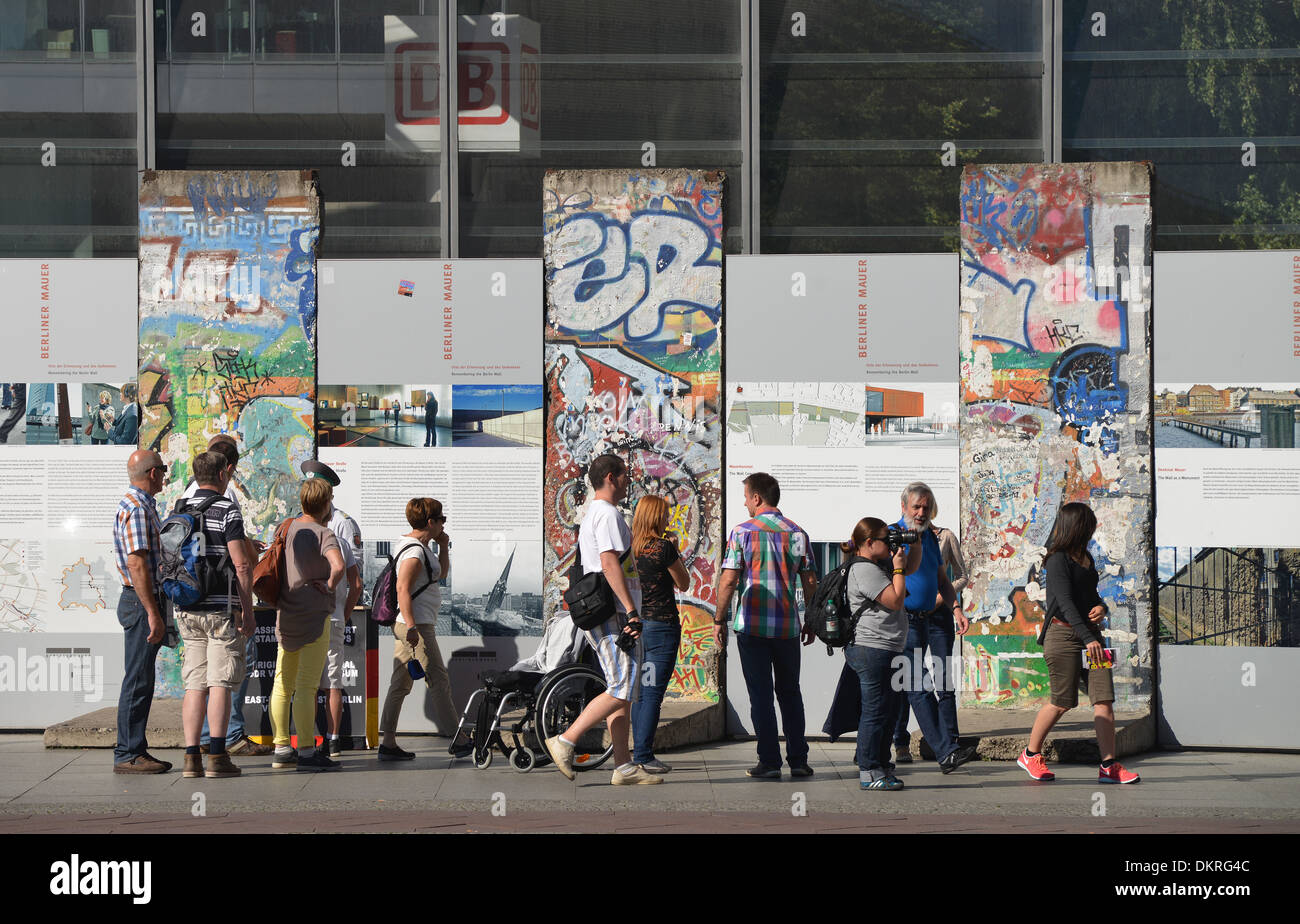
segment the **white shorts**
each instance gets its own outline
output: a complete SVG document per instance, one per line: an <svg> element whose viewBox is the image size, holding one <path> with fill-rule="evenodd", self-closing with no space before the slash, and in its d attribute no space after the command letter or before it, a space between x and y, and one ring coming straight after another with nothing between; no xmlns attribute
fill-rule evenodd
<svg viewBox="0 0 1300 924"><path fill-rule="evenodd" d="M606 693L613 697L630 702L635 701L640 682L639 666L642 659L642 643L640 638L630 654L619 649L616 644L617 639L626 623L626 616L620 613L593 629L583 631L596 654L607 685Z"/></svg>
<svg viewBox="0 0 1300 924"><path fill-rule="evenodd" d="M328 621L329 629L329 646L325 663L323 669L319 689L343 689L344 685L342 680L344 656L344 619L340 616L336 618L332 616Z"/></svg>

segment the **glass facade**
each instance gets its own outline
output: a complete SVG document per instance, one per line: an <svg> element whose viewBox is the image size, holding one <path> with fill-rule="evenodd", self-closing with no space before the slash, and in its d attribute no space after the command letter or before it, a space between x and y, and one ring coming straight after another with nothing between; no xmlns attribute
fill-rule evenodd
<svg viewBox="0 0 1300 924"><path fill-rule="evenodd" d="M1115 7L1070 0L670 0L655 4L615 0L9 0L0 11L0 256L120 256L134 254L137 169L317 169L326 201L322 256L537 256L541 248L541 176L546 169L684 167L727 171L727 252L910 252L955 250L958 186L963 163L1150 159L1156 166L1157 249L1300 248L1300 10L1292 0L1139 0Z"/></svg>
<svg viewBox="0 0 1300 924"><path fill-rule="evenodd" d="M1068 0L1063 4L1062 127L1064 161L1149 160L1156 164L1156 249L1168 250L1300 248L1300 6L1289 0L1199 0L1195 3L1143 0L1117 5L1098 16L1097 4Z"/></svg>

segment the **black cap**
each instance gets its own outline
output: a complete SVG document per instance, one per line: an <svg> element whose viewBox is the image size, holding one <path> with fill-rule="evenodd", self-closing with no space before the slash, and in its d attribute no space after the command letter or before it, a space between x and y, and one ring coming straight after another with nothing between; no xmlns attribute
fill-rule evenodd
<svg viewBox="0 0 1300 924"><path fill-rule="evenodd" d="M305 479L318 478L325 480L332 486L337 486L341 483L339 476L327 465L315 460L305 460L300 467Z"/></svg>

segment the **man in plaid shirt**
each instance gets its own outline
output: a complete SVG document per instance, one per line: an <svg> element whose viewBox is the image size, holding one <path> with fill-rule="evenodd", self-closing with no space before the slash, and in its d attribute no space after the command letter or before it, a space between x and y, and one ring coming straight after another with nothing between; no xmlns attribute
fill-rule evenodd
<svg viewBox="0 0 1300 924"><path fill-rule="evenodd" d="M125 632L124 672L118 707L117 738L114 759L114 773L164 773L172 766L148 754L145 730L154 691L156 657L165 633L163 613L156 592L157 584L160 523L155 498L165 484L167 467L157 452L139 449L128 458L128 475L131 485L119 505L113 530L115 558L123 588L117 609L118 620Z"/></svg>
<svg viewBox="0 0 1300 924"><path fill-rule="evenodd" d="M744 480L744 502L751 519L731 530L721 567L714 624L715 643L724 648L727 618L735 591L744 582L733 624L750 703L751 719L757 736L758 764L746 771L749 777L780 780L781 762L773 692L779 705L786 738L786 755L793 777L811 777L805 733L805 715L799 683L801 656L799 638L807 645L816 638L812 630L802 630L796 599L795 574L802 582L806 601L811 598L817 586L807 534L777 509L780 493L778 481L767 473L754 473Z"/></svg>

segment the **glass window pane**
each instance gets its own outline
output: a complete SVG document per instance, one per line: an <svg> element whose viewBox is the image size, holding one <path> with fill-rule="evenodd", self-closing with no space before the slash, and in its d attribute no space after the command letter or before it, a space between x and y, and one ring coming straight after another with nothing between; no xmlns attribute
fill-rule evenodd
<svg viewBox="0 0 1300 924"><path fill-rule="evenodd" d="M1177 4L1145 0L1107 9L1105 23L1094 20L1095 5L1069 0L1064 3L1062 122L1064 160L1151 160L1155 165L1156 249L1300 248L1300 11L1291 0L1235 0L1231 3Z"/></svg>
<svg viewBox="0 0 1300 924"><path fill-rule="evenodd" d="M250 0L176 0L169 0L168 7L170 26L170 49L173 60L246 60L250 52L252 13ZM158 53L158 60L166 60L164 54Z"/></svg>
<svg viewBox="0 0 1300 924"><path fill-rule="evenodd" d="M542 233L541 180L546 169L581 168L638 169L647 165L651 143L655 166L725 170L729 176L723 214L727 253L742 250L743 147L741 121L745 97L742 76L741 0L667 0L648 7L639 0L608 0L593 14L591 4L574 0L517 3L460 1L458 42L459 254L467 258L492 255L541 256ZM499 23L494 36L492 13L507 14Z"/></svg>
<svg viewBox="0 0 1300 924"><path fill-rule="evenodd" d="M86 54L88 60L99 61L114 59L121 60L133 60L136 48L135 23L135 0L85 0L86 23L85 28Z"/></svg>
<svg viewBox="0 0 1300 924"><path fill-rule="evenodd" d="M324 257L416 254L441 256L438 127L434 124L432 145L402 147L390 141L385 56L385 16L419 9L411 0L348 0L346 26L359 37L340 55L321 55L298 43L294 54L261 49L271 25L310 22L304 11L315 9L334 28L333 13L312 4L256 3L252 10L258 52L251 59L217 48L206 53L174 51L173 60L158 64L157 164L160 169L316 169L320 177L325 214L318 253ZM170 24L173 43L184 29L186 4L180 2ZM232 0L232 35L242 27L240 0ZM436 16L422 17L420 27L436 39ZM430 64L428 79L436 87L436 67Z"/></svg>
<svg viewBox="0 0 1300 924"><path fill-rule="evenodd" d="M333 58L336 46L334 0L259 0L256 6L257 49L259 57L270 60L283 59L308 59Z"/></svg>
<svg viewBox="0 0 1300 924"><path fill-rule="evenodd" d="M985 1L957 4L936 0L765 0L759 5L760 91L761 249L766 252L954 251L957 247L958 195L963 162L1042 162L1042 20L1039 0Z"/></svg>
<svg viewBox="0 0 1300 924"><path fill-rule="evenodd" d="M79 0L11 0L0 5L0 60L18 60L65 59L79 56L80 46Z"/></svg>
<svg viewBox="0 0 1300 924"><path fill-rule="evenodd" d="M135 253L137 143L134 2L87 0L85 30L79 18L79 3L58 0L0 3L0 177L0 256L127 256ZM83 33L89 39L84 54L78 39Z"/></svg>

